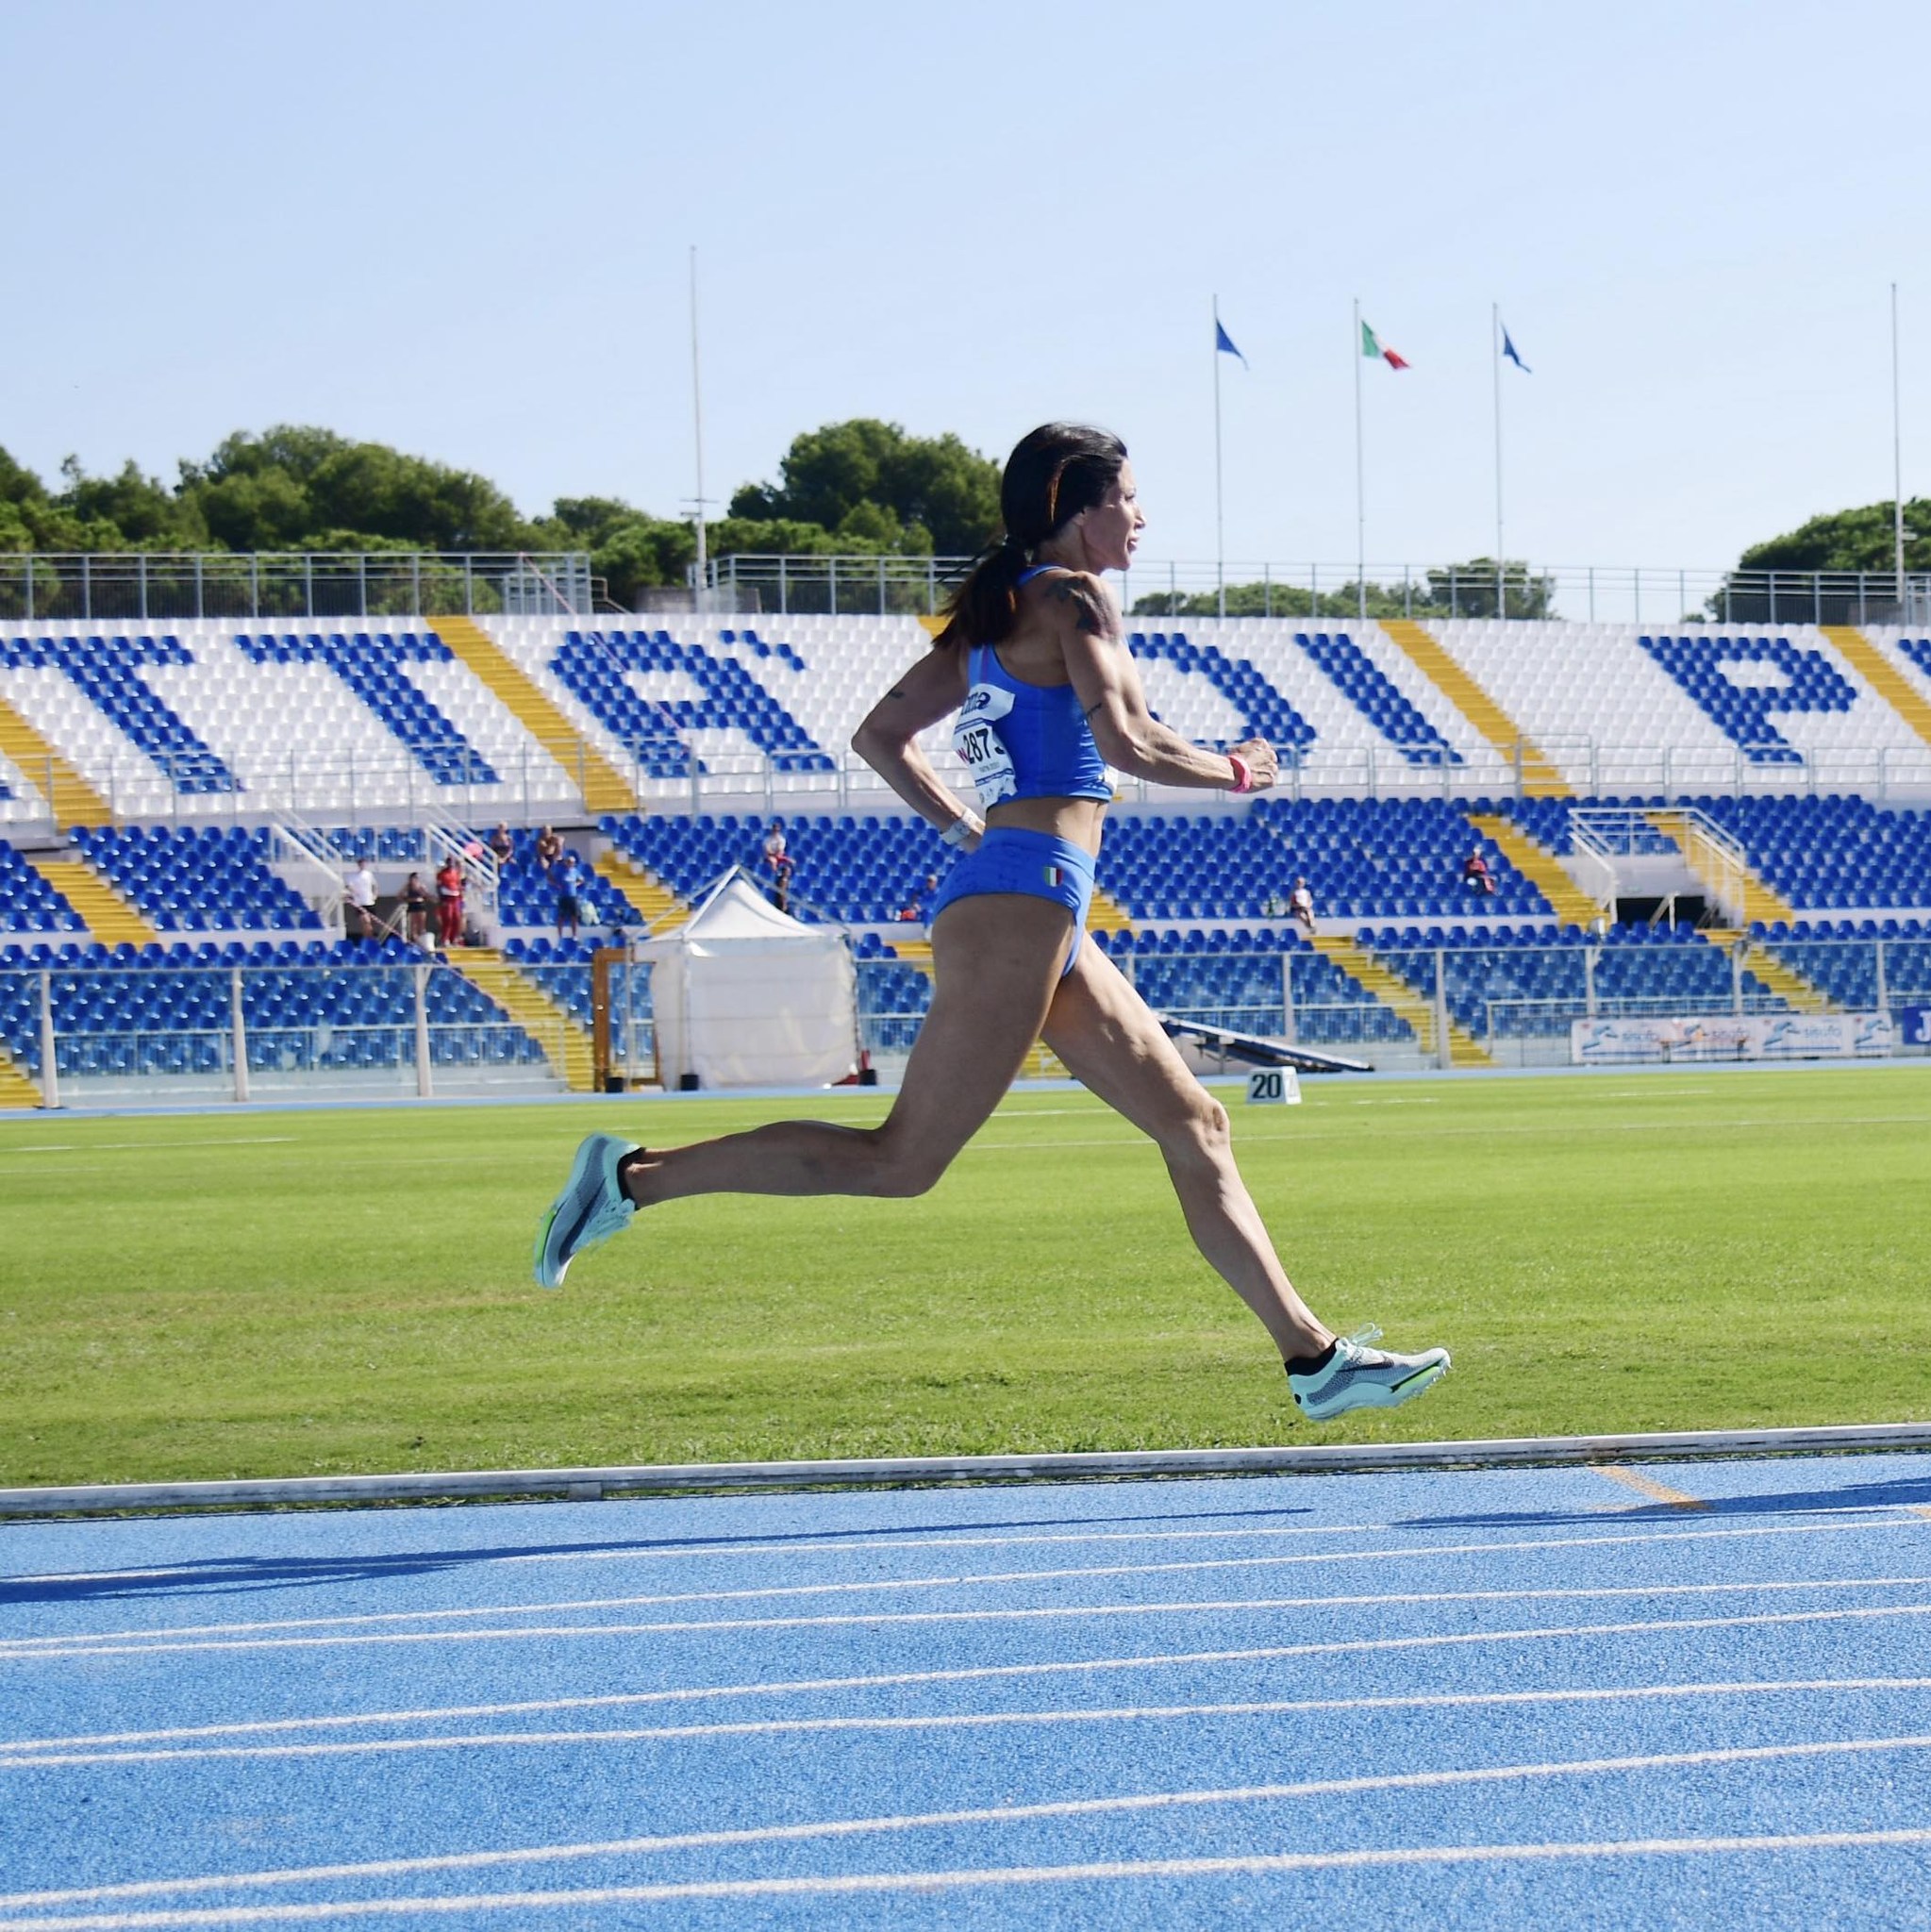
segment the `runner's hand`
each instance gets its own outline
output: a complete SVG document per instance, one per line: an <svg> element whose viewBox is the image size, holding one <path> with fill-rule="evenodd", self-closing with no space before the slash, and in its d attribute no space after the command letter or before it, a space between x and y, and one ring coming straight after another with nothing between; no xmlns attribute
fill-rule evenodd
<svg viewBox="0 0 1931 1932"><path fill-rule="evenodd" d="M1269 789L1277 781L1278 762L1274 750L1267 741L1257 738L1232 746L1232 754L1244 761L1250 775L1250 790L1256 792Z"/></svg>

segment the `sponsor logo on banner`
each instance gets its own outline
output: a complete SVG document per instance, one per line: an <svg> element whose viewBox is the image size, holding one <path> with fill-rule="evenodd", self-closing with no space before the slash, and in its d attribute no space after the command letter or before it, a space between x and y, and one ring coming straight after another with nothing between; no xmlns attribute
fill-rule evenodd
<svg viewBox="0 0 1931 1932"><path fill-rule="evenodd" d="M1894 1009L1891 1016L1896 1027L1896 1038L1898 1045L1931 1047L1931 1007L1906 1007Z"/></svg>
<svg viewBox="0 0 1931 1932"><path fill-rule="evenodd" d="M1690 1063L1707 1061L1879 1057L1892 1052L1891 1022L1886 1014L1778 1014L1692 1016L1677 1018L1603 1018L1572 1022L1572 1060L1573 1064Z"/></svg>

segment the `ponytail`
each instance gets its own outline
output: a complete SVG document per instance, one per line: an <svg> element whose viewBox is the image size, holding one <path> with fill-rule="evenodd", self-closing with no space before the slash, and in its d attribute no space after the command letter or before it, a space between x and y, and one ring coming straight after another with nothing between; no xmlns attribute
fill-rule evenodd
<svg viewBox="0 0 1931 1932"><path fill-rule="evenodd" d="M935 640L935 646L996 644L1011 634L1018 623L1018 585L1034 551L1079 514L1100 503L1117 481L1128 455L1124 443L1109 432L1074 424L1047 424L1030 433L1015 447L1003 474L1000 501L1005 533L980 552L942 608L946 623Z"/></svg>

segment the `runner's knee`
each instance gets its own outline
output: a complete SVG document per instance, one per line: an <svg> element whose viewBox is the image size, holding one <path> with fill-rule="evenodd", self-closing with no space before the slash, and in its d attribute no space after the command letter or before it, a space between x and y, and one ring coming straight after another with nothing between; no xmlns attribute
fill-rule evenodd
<svg viewBox="0 0 1931 1932"><path fill-rule="evenodd" d="M1184 1116L1176 1122L1174 1132L1163 1140L1163 1148L1170 1160L1214 1165L1227 1158L1231 1143L1230 1119L1224 1106L1211 1094L1200 1089Z"/></svg>
<svg viewBox="0 0 1931 1932"><path fill-rule="evenodd" d="M913 1198L930 1191L950 1164L950 1154L896 1143L881 1132L878 1141L871 1191L883 1198Z"/></svg>

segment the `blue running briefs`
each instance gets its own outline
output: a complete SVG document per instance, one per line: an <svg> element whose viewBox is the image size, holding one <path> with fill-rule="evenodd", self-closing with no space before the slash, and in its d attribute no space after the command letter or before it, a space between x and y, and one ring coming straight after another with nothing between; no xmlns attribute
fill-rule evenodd
<svg viewBox="0 0 1931 1932"><path fill-rule="evenodd" d="M988 894L1020 894L1042 898L1065 907L1074 916L1074 938L1060 976L1071 973L1081 947L1094 883L1095 858L1073 841L1024 828L995 827L987 829L977 849L958 861L941 885L928 911L928 924L935 924L941 912L957 899Z"/></svg>

